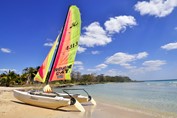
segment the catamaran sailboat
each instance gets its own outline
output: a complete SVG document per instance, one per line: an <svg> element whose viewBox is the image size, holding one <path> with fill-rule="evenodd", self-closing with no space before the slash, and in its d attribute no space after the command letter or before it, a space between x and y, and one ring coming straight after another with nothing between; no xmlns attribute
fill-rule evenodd
<svg viewBox="0 0 177 118"><path fill-rule="evenodd" d="M49 84L49 82L53 81L66 80L71 80L71 74L76 54L78 48L78 44L80 36L81 21L80 12L79 10L75 5L71 6L70 5L67 15L62 31L57 37L49 53L43 63L38 72L34 78L35 81L44 82L42 83L46 82L46 86L43 89L43 91L31 90L26 92L24 91L14 90L14 96L19 100L25 103L37 106L55 109L59 109L66 108L66 107L70 110L77 110L82 112L86 111L80 103L89 102L94 105L96 105L96 103L92 97L88 94L88 92L83 89L87 94L89 96L85 96L78 94L69 94L66 89L62 91L65 93L61 93L53 92ZM48 73L49 71L49 75L48 77Z"/></svg>

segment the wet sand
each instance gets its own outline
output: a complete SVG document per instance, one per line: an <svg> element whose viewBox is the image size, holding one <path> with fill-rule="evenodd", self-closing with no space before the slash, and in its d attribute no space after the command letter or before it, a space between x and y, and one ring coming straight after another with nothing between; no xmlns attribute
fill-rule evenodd
<svg viewBox="0 0 177 118"><path fill-rule="evenodd" d="M86 111L87 112L81 113L83 112L68 112L59 110L55 110L43 108L38 107L25 104L19 101L15 98L14 98L12 90L15 89L25 89L23 88L14 88L0 87L0 114L1 118L30 118L34 117L41 118L157 118L157 116L155 116L152 114L147 113L134 110L135 109L129 109L102 103L101 104L98 100L96 106L85 105L84 107Z"/></svg>

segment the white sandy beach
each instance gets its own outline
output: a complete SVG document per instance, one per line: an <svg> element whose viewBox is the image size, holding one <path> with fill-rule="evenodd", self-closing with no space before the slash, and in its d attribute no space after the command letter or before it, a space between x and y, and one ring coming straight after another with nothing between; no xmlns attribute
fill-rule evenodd
<svg viewBox="0 0 177 118"><path fill-rule="evenodd" d="M34 117L41 118L119 118L157 118L157 116L153 116L152 114L142 112L131 109L127 109L116 106L113 106L108 104L100 103L98 100L96 106L84 106L86 112L83 113L79 112L68 112L57 110L48 109L32 106L25 104L19 101L15 98L14 98L12 90L15 89L24 89L22 88L16 88L8 87L10 88L4 87L0 87L0 114L1 118L30 118Z"/></svg>

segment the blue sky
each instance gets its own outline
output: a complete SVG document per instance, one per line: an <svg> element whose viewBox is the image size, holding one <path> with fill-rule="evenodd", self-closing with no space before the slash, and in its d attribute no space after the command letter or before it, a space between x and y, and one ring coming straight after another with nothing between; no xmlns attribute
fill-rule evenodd
<svg viewBox="0 0 177 118"><path fill-rule="evenodd" d="M77 54L74 70L83 73L92 73L110 75L124 75L129 77L134 80L170 79L174 79L177 78L177 0L111 0L107 1L101 0L42 0L1 0L0 5L0 73L6 70L13 70L20 74L25 67L36 67L41 65L51 47L51 45L54 41L63 25L68 7L70 5L77 5L80 9L82 21L82 27L79 50Z"/></svg>

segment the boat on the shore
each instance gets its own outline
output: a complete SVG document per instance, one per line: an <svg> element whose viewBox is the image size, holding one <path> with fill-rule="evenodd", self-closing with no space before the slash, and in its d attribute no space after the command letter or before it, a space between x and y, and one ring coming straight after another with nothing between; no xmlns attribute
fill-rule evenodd
<svg viewBox="0 0 177 118"><path fill-rule="evenodd" d="M92 97L84 90L87 94L89 96L85 96L78 94L71 94L66 91L68 90L63 90L63 93L61 93L53 92L49 84L49 82L54 81L67 80L71 80L71 76L72 68L74 64L75 57L77 52L80 35L81 20L80 13L79 9L75 6L70 6L67 15L64 25L64 26L61 32L57 37L49 53L43 63L41 67L39 68L38 72L34 78L34 81L42 82L42 83L46 82L46 86L43 89L43 91L36 90L24 91L14 90L14 96L19 100L25 103L37 106L55 109L60 108L66 107L72 110L77 110L82 112L85 111L81 103L88 102L89 102L94 105L96 104L96 103Z"/></svg>
<svg viewBox="0 0 177 118"><path fill-rule="evenodd" d="M32 105L46 108L55 109L70 111L76 111L85 112L85 109L83 107L76 99L72 98L67 98L61 97L56 94L52 93L48 93L40 92L33 93L29 91L28 92L24 91L14 90L14 94L15 98L16 98L21 101L28 104Z"/></svg>

